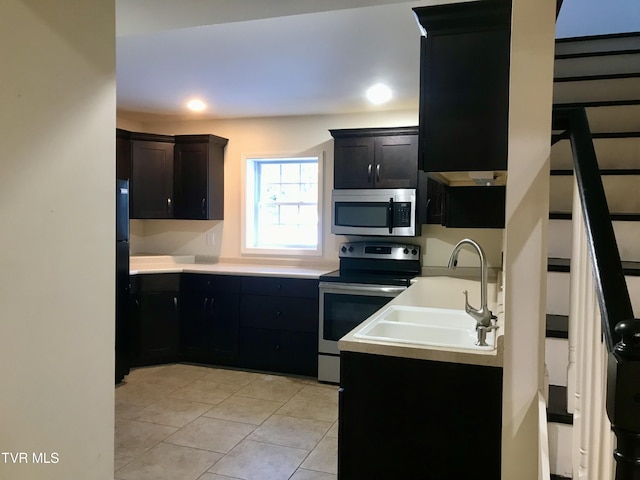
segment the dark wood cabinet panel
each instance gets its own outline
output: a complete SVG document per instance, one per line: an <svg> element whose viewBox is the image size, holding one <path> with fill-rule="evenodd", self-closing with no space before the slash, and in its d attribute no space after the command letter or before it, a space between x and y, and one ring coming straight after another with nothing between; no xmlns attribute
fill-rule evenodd
<svg viewBox="0 0 640 480"><path fill-rule="evenodd" d="M362 137L352 138L335 138L334 143L334 188L341 189L368 188L373 188L374 184L374 137Z"/></svg>
<svg viewBox="0 0 640 480"><path fill-rule="evenodd" d="M132 145L132 171L130 189L130 218L141 219L160 219L173 217L173 153L174 147L173 143L151 141L133 140Z"/></svg>
<svg viewBox="0 0 640 480"><path fill-rule="evenodd" d="M464 478L483 480L496 480L501 478L502 368L469 365L347 352L341 352L341 388L339 394L339 408L338 477L351 480L368 480L372 478L418 478L426 480L456 480Z"/></svg>
<svg viewBox="0 0 640 480"><path fill-rule="evenodd" d="M181 286L182 303L181 318L181 349L184 360L189 361L207 363L230 364L237 360L239 345L239 331L240 281L239 277L196 274L183 274Z"/></svg>
<svg viewBox="0 0 640 480"><path fill-rule="evenodd" d="M274 330L268 329L241 328L241 352L242 366L262 370L313 376L317 376L317 334Z"/></svg>
<svg viewBox="0 0 640 480"><path fill-rule="evenodd" d="M116 179L130 180L131 176L131 144L129 132L118 129L116 129Z"/></svg>
<svg viewBox="0 0 640 480"><path fill-rule="evenodd" d="M118 178L130 179L130 217L137 219L174 219L219 220L223 219L224 207L224 150L228 140L214 135L183 135L173 136L130 132L116 129L116 168Z"/></svg>
<svg viewBox="0 0 640 480"><path fill-rule="evenodd" d="M418 185L417 151L418 152L418 135L398 135L396 136L383 136L376 139L374 150L375 150L375 171L374 180L376 188L416 188Z"/></svg>
<svg viewBox="0 0 640 480"><path fill-rule="evenodd" d="M136 310L134 318L133 336L138 345L134 349L132 364L136 366L170 362L176 362L179 358L179 330L180 326L179 315L180 308L179 291L179 274L154 274L150 275L139 275L135 283L135 300Z"/></svg>
<svg viewBox="0 0 640 480"><path fill-rule="evenodd" d="M241 327L267 328L277 330L307 332L314 333L318 331L318 300L310 298L269 296L257 295L244 295L241 309Z"/></svg>
<svg viewBox="0 0 640 480"><path fill-rule="evenodd" d="M509 0L492 0L488 1L414 8L420 22L428 34L421 38L420 126L419 158L422 170L433 172L507 170L510 30L511 4Z"/></svg>
<svg viewBox="0 0 640 480"><path fill-rule="evenodd" d="M264 277L243 277L241 286L240 329L240 353L241 363L244 367L316 376L317 372L319 294L318 289L318 280Z"/></svg>
<svg viewBox="0 0 640 480"><path fill-rule="evenodd" d="M418 188L418 127L401 127L396 128L354 129L330 130L334 140L334 189L385 188Z"/></svg>
<svg viewBox="0 0 640 480"><path fill-rule="evenodd" d="M174 171L176 204L175 217L183 219L210 220L223 220L224 208L224 149L228 139L211 135L181 135L175 137L175 164Z"/></svg>

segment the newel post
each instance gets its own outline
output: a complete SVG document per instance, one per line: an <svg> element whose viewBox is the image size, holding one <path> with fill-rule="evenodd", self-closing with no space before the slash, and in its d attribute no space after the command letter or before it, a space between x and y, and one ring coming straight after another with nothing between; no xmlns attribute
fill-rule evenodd
<svg viewBox="0 0 640 480"><path fill-rule="evenodd" d="M640 319L620 321L614 329L622 338L616 345L613 353L609 355L607 395L607 410L618 445L614 451L614 457L616 461L616 471L615 480L640 480Z"/></svg>

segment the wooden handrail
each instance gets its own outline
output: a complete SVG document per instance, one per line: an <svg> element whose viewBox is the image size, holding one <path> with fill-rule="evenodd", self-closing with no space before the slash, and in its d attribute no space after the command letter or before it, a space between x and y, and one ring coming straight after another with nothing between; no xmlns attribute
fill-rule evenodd
<svg viewBox="0 0 640 480"><path fill-rule="evenodd" d="M584 108L555 107L553 111L553 131L565 131L570 138L574 163L574 168L586 231L596 290L602 322L602 332L609 356L607 382L607 413L617 440L617 447L613 454L616 461L616 480L640 480L640 320L635 319L613 228L586 114Z"/></svg>

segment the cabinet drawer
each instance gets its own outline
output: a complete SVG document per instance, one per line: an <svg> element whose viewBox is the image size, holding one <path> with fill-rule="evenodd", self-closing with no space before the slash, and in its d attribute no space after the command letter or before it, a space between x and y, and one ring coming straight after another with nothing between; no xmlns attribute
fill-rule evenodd
<svg viewBox="0 0 640 480"><path fill-rule="evenodd" d="M180 273L164 273L162 274L144 274L138 275L139 279L139 288L142 293L149 292L176 292L179 290L180 282Z"/></svg>
<svg viewBox="0 0 640 480"><path fill-rule="evenodd" d="M242 277L242 294L248 294L295 297L318 298L318 280L314 279L299 279L285 278L263 277Z"/></svg>
<svg viewBox="0 0 640 480"><path fill-rule="evenodd" d="M317 375L317 335L308 333L288 332L249 328L241 329L240 350L241 360L245 367L266 370L315 376Z"/></svg>
<svg viewBox="0 0 640 480"><path fill-rule="evenodd" d="M240 277L236 276L219 275L191 273L182 274L181 285L182 291L190 292L209 292L232 293L240 293Z"/></svg>
<svg viewBox="0 0 640 480"><path fill-rule="evenodd" d="M318 331L318 303L317 299L294 297L289 297L254 295L243 295L241 300L240 315L240 326L280 330L315 333Z"/></svg>

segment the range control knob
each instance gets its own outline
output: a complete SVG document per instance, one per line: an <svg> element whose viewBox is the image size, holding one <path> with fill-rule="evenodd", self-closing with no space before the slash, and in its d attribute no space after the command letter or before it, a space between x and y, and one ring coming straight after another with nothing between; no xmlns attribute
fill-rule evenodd
<svg viewBox="0 0 640 480"><path fill-rule="evenodd" d="M415 256L415 255L419 254L418 253L417 249L414 248L411 252L411 254Z"/></svg>
<svg viewBox="0 0 640 480"><path fill-rule="evenodd" d="M347 250L347 249L344 245L341 247L341 250L344 254Z"/></svg>
<svg viewBox="0 0 640 480"><path fill-rule="evenodd" d="M409 252L410 251L406 248L404 248L403 252L406 256Z"/></svg>
<svg viewBox="0 0 640 480"><path fill-rule="evenodd" d="M353 246L349 246L348 250L350 253L354 251L354 247Z"/></svg>

